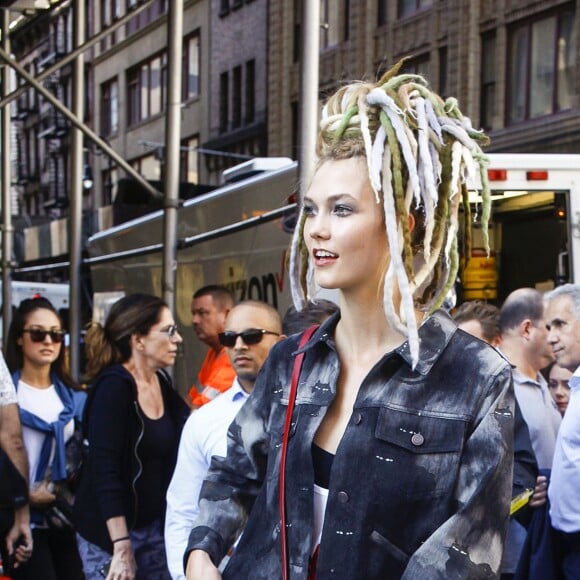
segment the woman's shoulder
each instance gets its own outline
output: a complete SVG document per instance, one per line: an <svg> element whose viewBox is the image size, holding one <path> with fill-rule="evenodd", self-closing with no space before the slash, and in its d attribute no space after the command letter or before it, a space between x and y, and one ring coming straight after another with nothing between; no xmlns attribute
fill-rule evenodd
<svg viewBox="0 0 580 580"><path fill-rule="evenodd" d="M131 374L120 364L116 364L105 368L95 379L89 388L89 397L93 398L98 397L123 396L132 397L136 395L136 386Z"/></svg>

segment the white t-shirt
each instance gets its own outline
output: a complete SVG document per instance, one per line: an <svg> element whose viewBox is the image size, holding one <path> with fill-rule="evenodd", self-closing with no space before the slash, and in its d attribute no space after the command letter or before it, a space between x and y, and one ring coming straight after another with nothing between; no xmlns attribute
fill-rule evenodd
<svg viewBox="0 0 580 580"><path fill-rule="evenodd" d="M59 415L65 407L52 384L49 388L41 388L33 387L19 380L17 394L20 407L32 413L48 423L52 423L58 420ZM29 463L29 480L31 485L36 481L36 471L38 467L41 450L46 434L23 425L22 427L24 444L27 451ZM74 419L71 419L64 429L64 438L66 443L74 433ZM54 441L53 444L49 464L51 464L54 453Z"/></svg>

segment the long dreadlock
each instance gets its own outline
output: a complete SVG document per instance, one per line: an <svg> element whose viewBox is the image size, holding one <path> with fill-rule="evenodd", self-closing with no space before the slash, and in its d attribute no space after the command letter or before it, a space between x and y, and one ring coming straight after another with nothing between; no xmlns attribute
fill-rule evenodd
<svg viewBox="0 0 580 580"><path fill-rule="evenodd" d="M463 215L466 237L469 243L471 226L466 181L475 179L478 172L482 186L482 231L486 236L491 204L487 175L487 159L480 148L489 141L483 133L472 128L470 120L462 114L455 99L443 100L431 91L424 77L413 74L398 74L402 60L376 83L355 82L342 87L329 98L323 109L317 144L318 163L361 156L366 159L370 181L377 203L382 203L391 258L385 277L383 304L389 324L407 336L414 366L419 358L419 342L415 307L428 313L439 307L455 280L459 266L457 235L460 228L459 207L462 200L465 206ZM307 297L312 298L312 269L303 237L304 215L301 211L293 238L290 259L290 282L293 301L296 308L301 310ZM401 300L398 310L393 301L395 283L400 291ZM415 218L416 227L410 232L409 215Z"/></svg>

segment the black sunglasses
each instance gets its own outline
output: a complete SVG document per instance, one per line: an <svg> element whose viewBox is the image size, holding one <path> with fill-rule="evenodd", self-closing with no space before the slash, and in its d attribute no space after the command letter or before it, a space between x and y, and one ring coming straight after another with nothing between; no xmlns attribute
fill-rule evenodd
<svg viewBox="0 0 580 580"><path fill-rule="evenodd" d="M57 343L61 343L63 340L66 333L64 330L50 330L38 329L34 328L32 329L25 329L22 331L29 334L32 342L39 343L44 342L47 335L51 337L52 342Z"/></svg>
<svg viewBox="0 0 580 580"><path fill-rule="evenodd" d="M236 343L238 337L241 337L243 341L246 345L254 345L260 343L265 334L280 336L280 334L278 333L262 329L247 329L241 332L228 331L219 333L219 340L222 345L226 347L233 347Z"/></svg>

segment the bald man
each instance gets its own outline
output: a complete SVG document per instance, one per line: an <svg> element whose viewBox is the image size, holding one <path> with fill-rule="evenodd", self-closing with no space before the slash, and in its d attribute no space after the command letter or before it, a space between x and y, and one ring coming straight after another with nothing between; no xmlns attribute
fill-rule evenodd
<svg viewBox="0 0 580 580"><path fill-rule="evenodd" d="M184 427L180 442L177 463L167 494L167 509L165 529L165 541L168 565L173 579L184 579L183 558L193 524L199 511L198 502L199 494L213 455L225 456L227 452L227 431L230 424L252 391L259 372L274 344L283 339L281 318L277 311L266 303L255 301L245 301L234 307L227 315L224 332L219 334L219 338L236 373L236 377L230 389L192 414Z"/></svg>

